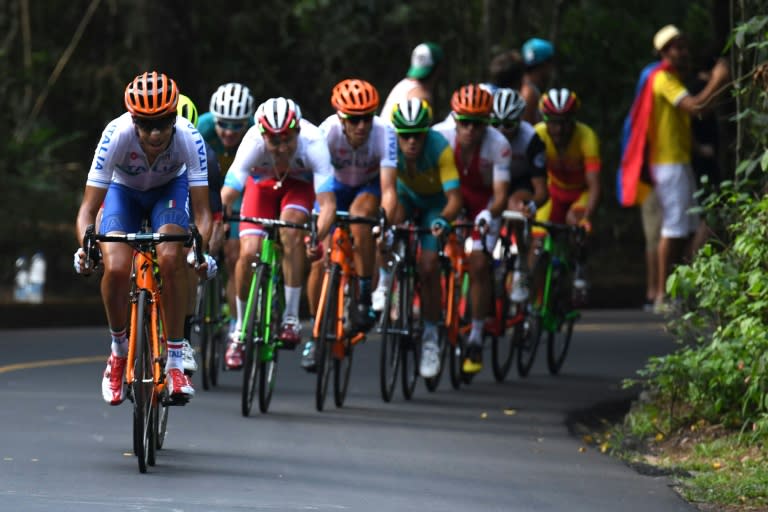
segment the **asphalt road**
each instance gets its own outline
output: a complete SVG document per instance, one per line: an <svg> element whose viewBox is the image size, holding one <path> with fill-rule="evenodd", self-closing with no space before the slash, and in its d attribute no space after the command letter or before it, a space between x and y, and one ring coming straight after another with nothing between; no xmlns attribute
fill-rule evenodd
<svg viewBox="0 0 768 512"><path fill-rule="evenodd" d="M142 476L131 453L131 404L110 408L100 398L100 378L109 348L105 328L0 331L0 511L238 511L242 510L491 511L694 511L674 493L667 478L642 476L620 462L590 447L569 433L566 418L599 405L628 399L632 393L620 388L621 379L632 376L649 355L668 352L673 346L656 317L635 311L587 311L577 329L570 354L560 377L548 376L542 355L527 380L514 376L505 384L494 383L486 353L486 368L470 386L454 392L445 378L436 393L428 393L421 382L412 401L404 401L399 391L391 404L381 402L378 387L378 339L372 338L357 350L350 389L344 409L334 408L331 395L325 413L314 410L314 378L298 368L298 353L283 353L277 385L269 413L243 418L240 413L240 373L228 372L217 389L207 392L199 386L197 397L186 407L172 408L165 448L158 455L157 465Z"/></svg>

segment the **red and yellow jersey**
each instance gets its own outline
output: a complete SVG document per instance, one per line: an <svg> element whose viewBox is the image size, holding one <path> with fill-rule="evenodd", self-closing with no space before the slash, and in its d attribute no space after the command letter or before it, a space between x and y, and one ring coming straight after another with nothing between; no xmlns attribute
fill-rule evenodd
<svg viewBox="0 0 768 512"><path fill-rule="evenodd" d="M580 122L575 122L574 130L569 144L563 153L559 153L547 132L545 122L536 123L535 130L545 145L546 155L547 180L550 187L554 187L564 190L581 190L586 188L586 173L601 172L601 161L599 151L599 139L593 130L585 124Z"/></svg>
<svg viewBox="0 0 768 512"><path fill-rule="evenodd" d="M651 164L690 163L691 159L692 137L690 114L678 108L680 101L689 94L687 90L678 77L670 71L660 71L654 75L652 86L652 96L653 100L650 123L648 128L649 160Z"/></svg>

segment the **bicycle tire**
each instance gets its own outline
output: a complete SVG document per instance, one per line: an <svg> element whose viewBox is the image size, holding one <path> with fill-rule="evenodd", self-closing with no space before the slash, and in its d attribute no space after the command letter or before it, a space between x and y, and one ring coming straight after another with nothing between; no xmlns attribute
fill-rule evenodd
<svg viewBox="0 0 768 512"><path fill-rule="evenodd" d="M384 402L390 402L393 396L399 370L401 358L400 354L402 333L405 319L402 317L399 305L399 291L401 284L401 263L397 263L392 270L390 282L385 297L385 306L381 315L381 328L380 377L380 392Z"/></svg>
<svg viewBox="0 0 768 512"><path fill-rule="evenodd" d="M534 363L543 332L543 320L541 312L546 305L542 302L546 293L544 289L546 282L546 276L541 283L537 282L531 291L533 294L531 307L523 323L523 332L518 341L516 353L517 357L517 369L519 377L527 377ZM547 272L550 260L549 253L542 253L537 259L531 275L535 277Z"/></svg>
<svg viewBox="0 0 768 512"><path fill-rule="evenodd" d="M407 400L411 400L413 396L418 379L420 375L419 366L421 351L422 320L420 315L419 320L415 320L412 307L415 302L416 288L415 278L410 277L405 288L400 290L400 300L401 314L404 319L408 328L408 336L400 340L403 346L401 350L402 362L401 380L403 396Z"/></svg>
<svg viewBox="0 0 768 512"><path fill-rule="evenodd" d="M262 284L265 277L266 264L259 264L254 272L248 301L251 305L244 323L246 327L243 373L243 379L241 393L241 412L244 417L249 416L251 411L258 381L259 357L256 339L260 334L262 312L265 308L263 301L267 299L262 294Z"/></svg>
<svg viewBox="0 0 768 512"><path fill-rule="evenodd" d="M137 300L137 317L136 322L137 330L135 338L136 343L134 358L134 382L132 383L134 400L134 447L138 461L138 465L140 473L146 473L151 451L154 451L154 440L152 434L153 427L152 414L152 406L154 387L152 355L150 345L149 316L147 309L149 302L148 292L140 289Z"/></svg>
<svg viewBox="0 0 768 512"><path fill-rule="evenodd" d="M568 352L572 337L575 319L567 319L556 332L549 332L547 350L547 363L550 375L558 375L565 361Z"/></svg>
<svg viewBox="0 0 768 512"><path fill-rule="evenodd" d="M167 392L167 386L158 398L157 402L158 402L157 414L155 422L156 426L156 432L155 445L158 450L162 450L167 432L167 425L170 408L166 403L168 399Z"/></svg>
<svg viewBox="0 0 768 512"><path fill-rule="evenodd" d="M282 279L282 275L279 270L277 283L273 286L272 295L271 320L266 318L266 308L262 308L260 321L261 331L260 342L257 347L259 362L259 408L261 413L267 413L271 401L276 381L278 362L277 337L279 322L283 314L282 308L284 292ZM269 279L264 279L261 284L261 296L267 298L268 294ZM269 325L269 339L266 337L266 326Z"/></svg>
<svg viewBox="0 0 768 512"><path fill-rule="evenodd" d="M507 332L507 321L510 304L508 297L503 297L501 325L503 326L504 330L501 336L491 336L491 343L492 352L491 356L493 374L495 380L500 383L505 381L507 377L513 361L517 346L522 338L524 330L523 321L519 321L513 325L511 331ZM508 269L504 279L505 283L511 283L513 271L512 269ZM515 303L514 308L514 315L517 316L522 311L524 311L524 306ZM505 286L504 292L506 295L507 291Z"/></svg>
<svg viewBox="0 0 768 512"><path fill-rule="evenodd" d="M430 392L435 392L439 385L442 375L444 371L446 355L449 350L450 345L447 338L447 329L444 327L446 322L442 322L438 329L438 345L440 352L439 358L440 362L438 373L433 377L423 379L426 389ZM442 289L446 294L448 289L448 279L453 278L450 267L447 272L445 269L441 273ZM444 303L443 312L448 308ZM451 301L451 298L446 299Z"/></svg>
<svg viewBox="0 0 768 512"><path fill-rule="evenodd" d="M338 318L338 298L340 278L340 267L336 264L332 264L326 274L327 282L326 293L323 307L323 312L320 322L319 338L316 342L316 372L315 405L317 411L322 411L324 407L330 375L333 368L332 362L333 346L336 340L336 334Z"/></svg>
<svg viewBox="0 0 768 512"><path fill-rule="evenodd" d="M334 368L334 403L337 408L342 407L347 394L353 360L354 347L351 341L351 336L355 335L355 332L347 332L346 327L343 340L340 340L342 353L340 359L338 353L334 354L333 362ZM344 294L344 316L351 325L352 312L351 308L359 303L359 285L357 276L351 276L347 279L345 284L340 284L339 288L339 292Z"/></svg>
<svg viewBox="0 0 768 512"><path fill-rule="evenodd" d="M211 314L210 291L213 281L203 282L203 299L200 303L200 308L195 314L199 334L201 354L202 372L202 384L204 390L209 390L213 386L210 375L212 359L214 354L213 339L213 330L210 324Z"/></svg>

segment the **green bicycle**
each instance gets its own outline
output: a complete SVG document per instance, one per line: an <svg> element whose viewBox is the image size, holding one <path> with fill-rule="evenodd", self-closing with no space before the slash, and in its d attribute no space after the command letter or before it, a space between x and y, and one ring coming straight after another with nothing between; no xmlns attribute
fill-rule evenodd
<svg viewBox="0 0 768 512"><path fill-rule="evenodd" d="M515 212L502 214L506 220L524 220L526 231L531 225L546 229L547 233L541 245L536 251L532 274L532 295L527 316L524 323L524 333L517 345L517 365L519 376L526 377L533 366L538 346L545 333L547 337L547 364L549 373L555 375L559 373L566 358L571 341L575 322L580 318L580 312L574 307L572 297L572 279L575 266L571 261L571 246L581 247L587 233L583 227L523 219Z"/></svg>
<svg viewBox="0 0 768 512"><path fill-rule="evenodd" d="M309 226L280 220L240 216L233 216L231 220L259 224L266 233L262 241L261 250L256 262L252 264L253 272L240 335L240 341L245 343L245 358L243 370L243 384L241 396L241 410L243 417L250 414L258 382L259 408L262 413L267 412L274 389L278 362L278 352L284 344L277 338L284 308L284 284L282 270L282 252L279 240L279 228L287 228L309 230Z"/></svg>

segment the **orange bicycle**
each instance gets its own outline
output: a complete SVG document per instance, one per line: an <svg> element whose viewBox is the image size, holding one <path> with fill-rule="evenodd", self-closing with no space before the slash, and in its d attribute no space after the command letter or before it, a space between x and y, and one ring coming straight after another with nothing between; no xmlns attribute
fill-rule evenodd
<svg viewBox="0 0 768 512"><path fill-rule="evenodd" d="M318 310L316 314L312 335L316 345L316 367L317 375L315 401L317 411L323 411L332 365L334 378L334 402L337 407L342 407L347 393L353 357L353 346L366 339L365 331L353 322L352 309L356 307L359 301L359 277L354 266L353 251L353 239L350 232L350 224L367 224L373 226L380 224L378 220L366 217L352 216L348 212L338 211L336 215L336 220L328 252L329 260L323 280ZM313 218L313 230L315 225Z"/></svg>
<svg viewBox="0 0 768 512"><path fill-rule="evenodd" d="M166 338L163 327L165 323L161 300L162 286L155 248L157 244L164 242L183 242L188 248L194 244L198 263L203 261L199 235L194 227L190 234L175 234L153 233L149 229L136 233L109 235L96 234L92 225L87 228L83 245L86 255L86 266L91 269L99 258L97 242L121 242L131 245L134 250L131 274L130 303L130 318L128 330L128 354L125 375L129 399L133 402L133 450L138 459L139 472L145 473L148 466L155 466L156 450L162 449L167 428L169 405L184 405L185 401L171 398L167 390L165 378Z"/></svg>
<svg viewBox="0 0 768 512"><path fill-rule="evenodd" d="M443 371L446 354L448 354L450 365L450 378L453 389L458 389L464 377L462 370L463 356L465 344L465 338L469 331L470 326L468 302L469 278L469 260L463 244L465 237L460 237L457 232L475 228L473 223L453 223L450 231L440 245L439 255L441 271L443 326L440 330L439 344L441 351L441 363L439 373L434 377L425 379L425 387L432 392L437 389Z"/></svg>

